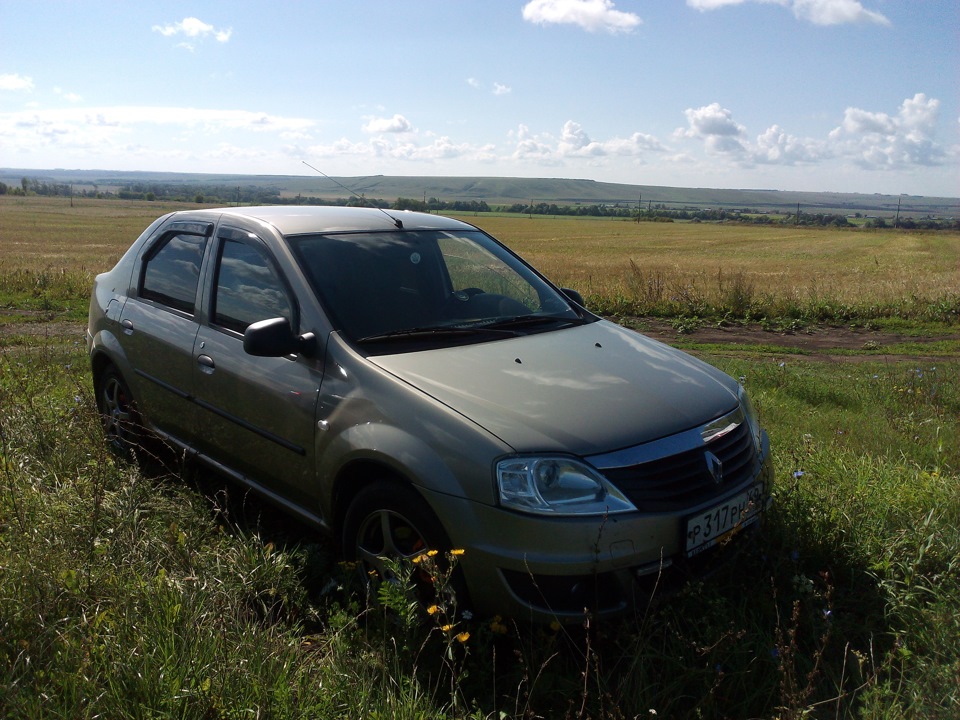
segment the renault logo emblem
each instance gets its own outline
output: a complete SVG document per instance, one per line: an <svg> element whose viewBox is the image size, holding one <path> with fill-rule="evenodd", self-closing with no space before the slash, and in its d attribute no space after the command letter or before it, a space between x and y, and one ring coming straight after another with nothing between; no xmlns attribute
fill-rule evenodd
<svg viewBox="0 0 960 720"><path fill-rule="evenodd" d="M721 460L714 454L706 450L705 457L707 468L715 483L718 484L722 482L723 478L723 465Z"/></svg>

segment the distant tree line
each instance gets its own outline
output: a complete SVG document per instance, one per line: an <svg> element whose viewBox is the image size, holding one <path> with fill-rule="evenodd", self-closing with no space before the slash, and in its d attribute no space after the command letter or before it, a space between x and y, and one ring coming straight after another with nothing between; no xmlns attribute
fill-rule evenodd
<svg viewBox="0 0 960 720"><path fill-rule="evenodd" d="M676 221L699 222L735 222L748 224L816 226L823 227L857 227L846 215L831 213L810 213L801 211L797 213L774 214L756 209L733 209L669 208L662 204L651 204L645 209L623 204L560 205L542 202L533 204L517 203L501 209L506 212L533 215L615 217L630 218L639 222L672 222ZM873 228L930 229L934 230L947 229L960 230L960 219L922 218L901 218L893 220L876 217L867 219L862 227ZM862 213L855 213L856 218L862 218Z"/></svg>
<svg viewBox="0 0 960 720"><path fill-rule="evenodd" d="M646 209L630 203L595 203L591 204L523 203L492 207L483 200L444 201L435 197L419 200L400 197L393 202L380 198L367 198L361 195L335 198L312 196L282 196L280 190L273 187L253 185L154 183L131 182L123 185L114 192L102 190L95 184L75 190L72 184L25 177L17 187L0 182L0 194L77 197L115 198L124 200L167 201L230 205L292 205L367 206L428 212L500 212L533 215L609 217L629 219L639 222L735 222L748 224L817 226L824 227L854 227L860 223L851 223L848 216L842 214L797 212L777 214L754 209L671 208L663 204L648 203ZM960 230L960 219L902 217L897 219L871 217L861 224L867 228L891 228L933 230L947 229ZM863 219L861 213L856 213L856 219Z"/></svg>

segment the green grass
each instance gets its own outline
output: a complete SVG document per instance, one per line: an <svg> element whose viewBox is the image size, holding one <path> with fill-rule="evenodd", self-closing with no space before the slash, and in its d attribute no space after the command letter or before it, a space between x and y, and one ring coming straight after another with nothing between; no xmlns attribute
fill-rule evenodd
<svg viewBox="0 0 960 720"><path fill-rule="evenodd" d="M776 474L775 499L757 549L734 558L722 571L619 621L591 622L590 631L528 627L484 618L460 622L454 631L471 633L463 643L440 628L446 621L387 598L395 611L368 610L353 575L337 565L327 542L276 517L272 511L213 478L182 479L148 463L146 471L112 456L104 447L93 407L84 352L71 338L48 337L1 347L0 371L0 715L10 718L168 716L195 718L255 716L292 717L646 717L653 708L659 717L874 718L950 717L960 710L956 679L960 670L960 426L960 362L822 364L799 358L784 361L710 355L721 368L745 380L772 436Z"/></svg>
<svg viewBox="0 0 960 720"><path fill-rule="evenodd" d="M177 473L146 458L144 467L113 457L104 446L91 395L88 362L75 327L85 311L90 276L107 266L161 208L147 203L70 208L36 204L21 211L39 215L32 226L6 204L0 213L0 317L19 326L0 328L0 716L12 718L176 717L605 718L659 717L680 718L944 718L960 716L960 366L955 339L848 351L858 362L820 362L770 343L716 348L683 334L678 341L747 384L772 438L776 499L753 549L730 559L720 572L669 597L659 589L630 617L577 628L533 628L503 619L458 620L410 607L399 591L371 610L353 572L338 565L329 541L298 528L216 478ZM676 237L630 239L634 228L595 221L537 238L549 222L527 221L530 235L510 238L510 223L492 232L553 263L560 280L602 276L645 252L679 253L678 268L663 270L665 283L721 277L713 270L700 276L691 263L708 256L730 268L746 262L762 237L718 229L709 251ZM957 332L949 311L958 265L946 246L928 238L913 248L895 233L874 248L892 288L900 270L927 272L924 252L947 267L928 271L922 304L908 292L875 307L917 308L938 296L946 313L899 313L856 322L907 335L939 337ZM822 307L850 307L837 290L846 281L861 289L881 277L856 279L848 253L813 254L784 273L810 272ZM761 269L746 267L743 284L723 282L732 301L751 309L748 278L759 298ZM640 284L621 304L617 280L609 304L629 309L659 286ZM685 310L671 317L678 331L706 321ZM795 329L796 318L783 314L768 318L771 328ZM832 242L860 242L856 234L829 236ZM871 360L875 351L903 359Z"/></svg>

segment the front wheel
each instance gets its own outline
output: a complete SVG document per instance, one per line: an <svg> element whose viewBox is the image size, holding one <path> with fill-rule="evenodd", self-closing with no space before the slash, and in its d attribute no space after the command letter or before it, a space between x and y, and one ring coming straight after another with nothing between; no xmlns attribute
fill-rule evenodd
<svg viewBox="0 0 960 720"><path fill-rule="evenodd" d="M432 550L438 550L436 566L442 578L418 566L411 574L412 590L418 602L425 606L455 595L455 602L463 609L466 595L456 567L450 574L445 563L445 552L451 549L449 540L441 524L422 498L414 489L393 482L376 481L361 490L348 507L343 526L343 552L346 560L356 562L366 578L381 582L398 582L394 568Z"/></svg>

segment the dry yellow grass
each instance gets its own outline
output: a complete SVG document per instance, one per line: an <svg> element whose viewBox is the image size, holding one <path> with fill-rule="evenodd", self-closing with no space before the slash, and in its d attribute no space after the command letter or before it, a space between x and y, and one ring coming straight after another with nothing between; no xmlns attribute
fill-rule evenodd
<svg viewBox="0 0 960 720"><path fill-rule="evenodd" d="M957 302L960 292L960 232L916 232L680 223L647 223L591 218L468 216L463 219L476 223L525 257L553 280L597 298L650 302L679 295L701 298L712 304L730 294L743 293L768 305L787 305L819 298L850 305L891 305L912 300ZM200 207L195 204L80 199L0 196L0 272L16 271L97 273L111 267L142 230L159 215L177 209Z"/></svg>
<svg viewBox="0 0 960 720"><path fill-rule="evenodd" d="M738 284L749 286L756 295L787 302L818 297L851 304L887 304L900 299L960 296L960 233L737 225L733 224L645 223L603 219L490 217L478 219L481 226L530 260L555 282L601 296L633 295L660 283L666 292L692 288L710 297Z"/></svg>

